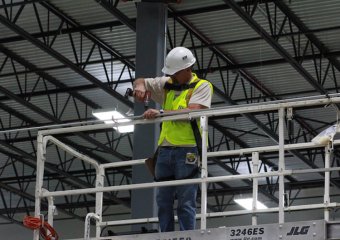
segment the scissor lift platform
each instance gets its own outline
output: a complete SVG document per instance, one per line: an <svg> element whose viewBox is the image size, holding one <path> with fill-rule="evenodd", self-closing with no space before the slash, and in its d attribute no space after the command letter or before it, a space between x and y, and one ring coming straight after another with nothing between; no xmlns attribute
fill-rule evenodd
<svg viewBox="0 0 340 240"><path fill-rule="evenodd" d="M331 209L339 209L340 205L336 198L330 198L331 184L331 171L340 171L340 167L331 167L331 159L332 147L340 144L339 138L326 144L310 142L303 143L285 144L285 111L289 109L317 105L325 105L340 103L340 95L338 94L333 97L326 98L323 96L259 104L222 108L163 116L153 122L131 118L130 124L144 124L157 123L162 121L187 120L199 117L203 140L209 136L208 117L261 112L278 111L278 125L279 145L266 146L213 152L207 152L207 141L202 141L201 178L156 182L151 182L132 184L105 186L105 179L106 169L145 164L145 159L105 163L101 164L94 159L81 153L57 139L54 135L103 129L121 125L119 122L112 124L98 124L83 126L42 130L38 132L37 143L37 174L35 202L35 216L40 219L42 198L48 200L48 221L53 227L54 210L55 212L54 198L66 196L88 194L95 194L95 211L87 214L85 221L84 237L73 240L89 240L89 236L97 236L93 240L242 240L340 240L340 222L329 222ZM157 223L158 217L120 220L102 221L104 192L129 191L136 189L157 188L167 186L178 186L185 184L201 184L200 222L202 230L162 233L156 233L100 237L103 228L111 226L117 226L134 224ZM49 189L44 189L44 165L48 158L47 149L48 143L54 144L65 152L90 165L96 170L96 176L95 187L50 192ZM235 181L243 179L253 179L252 194L253 202L251 210L239 210L207 213L208 197L208 187L211 183ZM285 188L285 176L292 176L300 174L313 174L320 173L324 175L324 197L320 203L286 206L284 201L286 193ZM246 174L213 176L208 176L208 158L216 157L241 156L251 153L251 160L253 172ZM324 148L324 168L302 169L286 169L285 160L285 151L314 148ZM208 218L221 217L228 217L244 215L251 215L252 223L260 222L257 213L277 213L279 223L233 227L226 227L206 229ZM257 208L257 204L259 184L258 180L267 177L278 176L278 206L270 207L264 211ZM318 209L324 213L324 220L293 222L284 223L285 219L285 212L295 211L316 210ZM260 154L266 152L278 152L279 156L278 170L274 171L260 172L259 168ZM91 234L89 226L91 218L96 221L95 233ZM40 231L34 230L33 240L39 240Z"/></svg>
<svg viewBox="0 0 340 240"><path fill-rule="evenodd" d="M312 221L290 222L282 224L269 224L234 227L227 227L215 228L204 230L180 231L164 233L158 233L142 234L128 235L109 237L101 237L100 240L340 240L340 222L327 222L323 220L315 220L317 221ZM99 239L91 238L91 240L97 240ZM82 239L73 239L76 240L84 240Z"/></svg>

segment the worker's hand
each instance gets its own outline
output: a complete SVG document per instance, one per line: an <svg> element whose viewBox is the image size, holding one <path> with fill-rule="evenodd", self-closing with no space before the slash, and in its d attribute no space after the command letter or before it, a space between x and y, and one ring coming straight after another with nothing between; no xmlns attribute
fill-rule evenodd
<svg viewBox="0 0 340 240"><path fill-rule="evenodd" d="M139 101L143 102L145 99L146 92L147 92L145 87L145 83L143 78L139 78L134 81L133 88L133 97L134 97Z"/></svg>
<svg viewBox="0 0 340 240"><path fill-rule="evenodd" d="M160 113L159 110L155 109L151 109L151 108L147 110L146 110L143 115L144 118L147 119L153 119L157 117Z"/></svg>
<svg viewBox="0 0 340 240"><path fill-rule="evenodd" d="M146 92L144 88L144 90L140 90L136 89L133 91L133 95L138 101L143 102L145 98Z"/></svg>

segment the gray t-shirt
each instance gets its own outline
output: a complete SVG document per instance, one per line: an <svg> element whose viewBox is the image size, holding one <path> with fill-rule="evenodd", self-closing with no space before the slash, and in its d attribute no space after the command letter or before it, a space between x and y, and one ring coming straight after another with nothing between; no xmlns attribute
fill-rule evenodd
<svg viewBox="0 0 340 240"><path fill-rule="evenodd" d="M146 90L151 92L151 98L156 102L162 105L164 100L164 90L163 88L165 84L170 78L171 77L158 77L154 78L145 78L145 82ZM208 108L210 108L211 104L211 97L212 99L211 89L208 82L204 82L193 92L188 104L199 104ZM178 91L176 95L181 93Z"/></svg>

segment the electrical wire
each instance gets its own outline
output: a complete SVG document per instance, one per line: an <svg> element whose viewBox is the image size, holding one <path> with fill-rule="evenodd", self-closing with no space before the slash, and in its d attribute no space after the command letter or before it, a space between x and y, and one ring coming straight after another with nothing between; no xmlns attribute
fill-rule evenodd
<svg viewBox="0 0 340 240"><path fill-rule="evenodd" d="M23 222L24 226L30 229L36 230L39 229L40 235L44 240L57 240L60 238L55 230L48 222L44 221L43 221L39 218L34 217L30 216L26 216L25 218L24 216ZM48 233L49 231L49 235Z"/></svg>

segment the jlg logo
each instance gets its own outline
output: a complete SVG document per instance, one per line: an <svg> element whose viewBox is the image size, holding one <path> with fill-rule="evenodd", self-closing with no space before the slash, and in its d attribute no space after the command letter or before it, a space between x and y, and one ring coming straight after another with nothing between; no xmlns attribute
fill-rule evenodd
<svg viewBox="0 0 340 240"><path fill-rule="evenodd" d="M289 233L287 233L287 236L298 235L306 235L308 233L310 226L302 226L300 230L300 227L292 227Z"/></svg>

